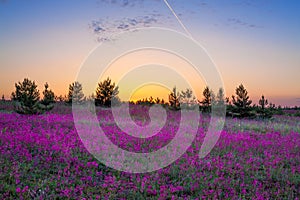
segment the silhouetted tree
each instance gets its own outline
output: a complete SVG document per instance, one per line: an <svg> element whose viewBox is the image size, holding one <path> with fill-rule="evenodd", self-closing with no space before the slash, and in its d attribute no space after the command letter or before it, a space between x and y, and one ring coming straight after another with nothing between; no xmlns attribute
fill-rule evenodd
<svg viewBox="0 0 300 200"><path fill-rule="evenodd" d="M155 104L161 104L161 103L162 99L161 101L159 97L158 97L154 100Z"/></svg>
<svg viewBox="0 0 300 200"><path fill-rule="evenodd" d="M110 78L108 77L107 79L99 83L98 82L98 86L96 90L96 95L95 104L98 106L103 106L110 107L113 100L114 104L116 101L117 103L121 101L120 100L117 96L119 94L119 90L118 86L115 85L115 83L112 83Z"/></svg>
<svg viewBox="0 0 300 200"><path fill-rule="evenodd" d="M63 102L67 102L68 101L68 97L66 95L62 96L64 95L58 95L60 96L55 96L55 101Z"/></svg>
<svg viewBox="0 0 300 200"><path fill-rule="evenodd" d="M228 100L225 98L224 89L223 88L219 88L216 98L216 104L222 106L226 104L224 103Z"/></svg>
<svg viewBox="0 0 300 200"><path fill-rule="evenodd" d="M268 100L264 98L264 95L262 95L261 99L259 101L259 105L260 105L262 110L264 110L266 106L267 104L268 106Z"/></svg>
<svg viewBox="0 0 300 200"><path fill-rule="evenodd" d="M268 105L268 100L266 99L265 98L263 94L261 98L259 101L259 105L261 106L259 110L258 108L258 112L257 110L259 116L261 116L263 118L271 118L273 114L271 110L265 107Z"/></svg>
<svg viewBox="0 0 300 200"><path fill-rule="evenodd" d="M84 99L84 95L82 89L82 85L78 82L77 81L73 82L73 83L69 85L69 89L67 101L69 103L82 103Z"/></svg>
<svg viewBox="0 0 300 200"><path fill-rule="evenodd" d="M275 109L276 107L276 105L272 103L269 103L269 108L271 109Z"/></svg>
<svg viewBox="0 0 300 200"><path fill-rule="evenodd" d="M175 110L179 110L180 108L180 101L179 103L180 96L179 92L176 91L176 87L174 87L172 92L169 95L169 100L170 108Z"/></svg>
<svg viewBox="0 0 300 200"><path fill-rule="evenodd" d="M224 116L226 113L226 106L227 108L226 104L228 103L226 98L225 97L224 90L223 88L219 88L217 95L216 94L216 99L214 100L213 101L214 97L212 99L212 105L214 105L214 111L216 115L220 116Z"/></svg>
<svg viewBox="0 0 300 200"><path fill-rule="evenodd" d="M227 97L226 96L225 101L227 105L231 105L231 102L229 97Z"/></svg>
<svg viewBox="0 0 300 200"><path fill-rule="evenodd" d="M197 104L197 102L196 98L193 94L193 91L191 89L187 88L185 91L181 91L180 98L180 102L181 108L192 109L196 108Z"/></svg>
<svg viewBox="0 0 300 200"><path fill-rule="evenodd" d="M43 109L47 111L51 110L52 109L53 109L55 101L54 100L55 96L53 91L48 89L49 87L48 83L46 82L44 86L45 88L43 92L43 98L41 102L42 106L43 104Z"/></svg>
<svg viewBox="0 0 300 200"><path fill-rule="evenodd" d="M151 96L148 98L146 98L140 99L135 102L131 101L130 103L132 104L141 105L147 105L160 104L164 106L167 104L164 100L165 99L159 99L161 98L157 97L155 99Z"/></svg>
<svg viewBox="0 0 300 200"><path fill-rule="evenodd" d="M2 97L2 101L5 101L5 98L3 94Z"/></svg>
<svg viewBox="0 0 300 200"><path fill-rule="evenodd" d="M234 112L236 116L243 117L249 117L254 115L251 112L251 108L250 106L252 102L253 101L249 99L248 93L247 91L241 83L236 89L236 96L232 95L233 111Z"/></svg>
<svg viewBox="0 0 300 200"><path fill-rule="evenodd" d="M15 103L15 111L22 114L36 114L41 113L41 111L39 107L39 101L40 95L36 85L34 81L32 81L27 78L26 78L21 82L15 83L15 92L12 93L12 99Z"/></svg>
<svg viewBox="0 0 300 200"><path fill-rule="evenodd" d="M215 96L212 90L211 91L207 85L203 91L203 93L204 99L201 101L198 102L202 105L202 110L205 112L210 112L211 110L211 106L214 100L215 100Z"/></svg>
<svg viewBox="0 0 300 200"><path fill-rule="evenodd" d="M148 101L150 104L154 104L155 102L154 103L154 99L151 95Z"/></svg>

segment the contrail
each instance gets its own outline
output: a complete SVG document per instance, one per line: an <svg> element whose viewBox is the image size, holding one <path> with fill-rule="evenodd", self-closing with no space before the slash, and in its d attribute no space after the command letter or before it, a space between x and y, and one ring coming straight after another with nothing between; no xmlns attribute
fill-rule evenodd
<svg viewBox="0 0 300 200"><path fill-rule="evenodd" d="M187 29L178 16L170 5L167 0L164 0L165 3L175 17L179 23L185 31L190 38L193 39L192 35L191 34Z"/></svg>

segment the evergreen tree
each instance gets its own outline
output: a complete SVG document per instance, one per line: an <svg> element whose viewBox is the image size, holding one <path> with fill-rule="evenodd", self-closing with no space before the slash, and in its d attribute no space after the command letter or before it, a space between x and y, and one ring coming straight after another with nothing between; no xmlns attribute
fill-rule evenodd
<svg viewBox="0 0 300 200"><path fill-rule="evenodd" d="M69 89L67 102L70 103L82 103L84 99L84 95L82 89L82 85L78 82L77 81L73 82L73 83L69 85Z"/></svg>
<svg viewBox="0 0 300 200"><path fill-rule="evenodd" d="M276 107L276 105L272 103L269 103L269 108L271 109L275 109Z"/></svg>
<svg viewBox="0 0 300 200"><path fill-rule="evenodd" d="M231 105L230 99L231 98L227 97L226 96L225 101L227 105Z"/></svg>
<svg viewBox="0 0 300 200"><path fill-rule="evenodd" d="M56 101L63 102L67 102L68 101L68 97L66 95L62 96L64 95L58 95L60 96L55 96L55 101L58 102Z"/></svg>
<svg viewBox="0 0 300 200"><path fill-rule="evenodd" d="M236 89L236 96L232 95L233 111L237 116L242 117L249 117L253 115L251 112L251 108L250 106L252 102L253 101L249 99L248 93L247 91L241 83Z"/></svg>
<svg viewBox="0 0 300 200"><path fill-rule="evenodd" d="M15 92L12 93L12 99L15 103L15 111L21 114L37 114L41 112L39 108L39 101L40 95L36 85L34 81L32 81L27 78L26 78L21 82L15 83Z"/></svg>
<svg viewBox="0 0 300 200"><path fill-rule="evenodd" d="M225 98L224 89L223 88L219 88L216 98L216 104L221 106L225 105L225 101L227 101Z"/></svg>
<svg viewBox="0 0 300 200"><path fill-rule="evenodd" d="M271 110L266 108L266 107L268 104L268 100L266 99L265 98L263 94L261 98L259 101L259 105L261 106L259 110L258 111L259 114L264 118L271 118L273 114Z"/></svg>
<svg viewBox="0 0 300 200"><path fill-rule="evenodd" d="M172 92L169 95L169 100L170 108L175 110L179 110L180 108L180 104L179 99L180 101L180 96L179 92L176 91L176 87L174 87Z"/></svg>
<svg viewBox="0 0 300 200"><path fill-rule="evenodd" d="M148 101L149 104L151 105L155 103L154 100L154 99L151 95Z"/></svg>
<svg viewBox="0 0 300 200"><path fill-rule="evenodd" d="M155 100L155 104L161 104L161 101L159 97L158 96Z"/></svg>
<svg viewBox="0 0 300 200"><path fill-rule="evenodd" d="M54 106L55 100L54 101L55 96L53 91L48 89L49 87L48 83L46 82L44 86L45 88L43 92L43 98L41 102L42 106L43 104L43 109L47 111L52 110Z"/></svg>
<svg viewBox="0 0 300 200"><path fill-rule="evenodd" d="M197 97L193 96L193 91L191 89L187 88L186 91L181 91L180 98L180 102L181 108L192 109L194 109L197 104L196 98Z"/></svg>
<svg viewBox="0 0 300 200"><path fill-rule="evenodd" d="M215 114L216 114L220 116L224 116L224 115L226 112L226 107L227 99L225 97L224 90L223 88L219 88L218 93L217 92L215 103L212 104L215 104L214 110L215 108ZM214 100L213 101L214 103Z"/></svg>
<svg viewBox="0 0 300 200"><path fill-rule="evenodd" d="M96 90L96 95L95 104L98 106L103 106L110 107L112 102L114 103L118 102L116 103L120 102L120 99L116 96L119 94L119 90L118 86L115 85L115 83L112 83L110 78L108 77L107 79L99 83L98 82L98 86Z"/></svg>
<svg viewBox="0 0 300 200"><path fill-rule="evenodd" d="M2 101L5 101L5 98L3 94L2 97Z"/></svg>
<svg viewBox="0 0 300 200"><path fill-rule="evenodd" d="M259 105L260 105L262 110L264 110L266 106L267 104L268 106L268 100L264 98L264 95L262 95L261 99L259 101Z"/></svg>
<svg viewBox="0 0 300 200"><path fill-rule="evenodd" d="M210 90L208 86L206 86L203 92L204 99L198 103L202 104L203 111L206 112L210 112L211 110L211 106L215 100L215 96L212 90Z"/></svg>

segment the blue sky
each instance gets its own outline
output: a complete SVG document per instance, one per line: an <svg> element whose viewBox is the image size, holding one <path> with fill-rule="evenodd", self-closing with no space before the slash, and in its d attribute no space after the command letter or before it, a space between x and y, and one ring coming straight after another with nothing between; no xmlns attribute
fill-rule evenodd
<svg viewBox="0 0 300 200"><path fill-rule="evenodd" d="M147 26L157 26L170 28L185 33L183 29L162 0L108 0L82 1L76 0L68 1L30 0L24 1L2 0L0 4L0 65L1 69L0 82L0 95L5 94L7 99L14 89L14 83L28 77L36 81L39 85L40 91L45 81L49 82L51 88L58 94L67 94L68 84L75 80L78 69L90 52L94 48L103 40L109 40L112 34L129 29ZM300 67L300 1L278 1L263 0L259 1L193 1L168 0L171 5L193 37L205 48L219 69L223 79L225 88L228 96L232 95L235 89L240 83L244 84L254 102L263 94L273 102L277 104L288 105L300 105L300 81L299 77ZM204 86L200 85L198 90L200 94Z"/></svg>

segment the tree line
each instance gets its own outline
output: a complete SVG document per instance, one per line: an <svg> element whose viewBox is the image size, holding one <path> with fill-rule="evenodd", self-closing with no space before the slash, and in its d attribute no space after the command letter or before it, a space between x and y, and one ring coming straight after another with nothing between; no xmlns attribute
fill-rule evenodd
<svg viewBox="0 0 300 200"><path fill-rule="evenodd" d="M225 96L224 89L220 87L216 95L207 85L202 92L203 97L202 100L198 100L193 94L192 90L188 88L185 90L179 92L175 86L168 96L168 102L163 99L150 97L134 102L129 102L132 104L147 105L160 104L173 110L188 109L200 109L200 111L208 113L212 112L212 108L226 108L226 115L234 117L255 117L270 118L276 109L277 111L279 107L275 108L275 104L269 103L263 94L258 105L251 105L252 101L249 96L247 90L241 83L235 90L235 95L232 95L231 99ZM55 96L54 92L50 89L48 83L44 83L43 97L41 98L35 82L26 78L21 82L15 83L15 91L12 93L11 98L14 103L15 111L22 114L38 114L43 113L52 109L57 101L64 102L69 105L73 103L80 104L89 100L94 100L96 106L110 107L112 103L121 104L121 100L118 96L119 92L119 88L108 76L108 78L98 83L95 93L86 98L83 93L82 84L76 81L70 84L68 94L67 96ZM4 96L2 96L2 100L4 100Z"/></svg>

